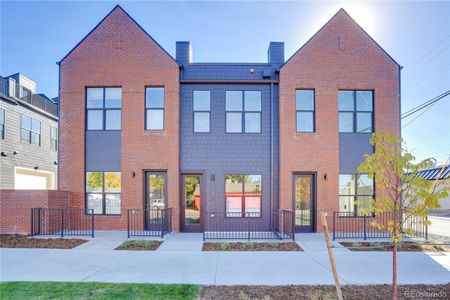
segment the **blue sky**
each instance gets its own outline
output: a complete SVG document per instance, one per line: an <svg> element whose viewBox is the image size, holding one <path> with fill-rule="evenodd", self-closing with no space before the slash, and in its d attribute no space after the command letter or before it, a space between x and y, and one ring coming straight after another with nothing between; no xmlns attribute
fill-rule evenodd
<svg viewBox="0 0 450 300"><path fill-rule="evenodd" d="M404 67L402 74L402 112L406 111L428 100L450 88L450 1L440 2L371 2L367 1L301 2L161 2L128 1L110 2L105 1L51 2L41 2L1 1L0 6L0 74L6 76L19 71L37 82L39 91L51 97L57 96L58 78L58 68L56 64L70 50L118 3L171 54L175 56L175 40L190 40L193 45L194 61L241 62L265 62L268 41L284 41L287 59L314 34L339 8L344 7L355 20L398 62ZM437 103L410 124L417 114L403 120L402 134L408 148L420 159L431 156L442 162L446 160L450 153L450 95Z"/></svg>

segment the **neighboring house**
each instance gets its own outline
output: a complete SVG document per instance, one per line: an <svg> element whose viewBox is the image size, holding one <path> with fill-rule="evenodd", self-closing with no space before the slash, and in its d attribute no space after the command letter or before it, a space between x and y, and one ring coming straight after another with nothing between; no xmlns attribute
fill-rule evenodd
<svg viewBox="0 0 450 300"><path fill-rule="evenodd" d="M431 181L435 181L438 179L435 186L435 189L437 192L442 190L445 187L450 187L450 165L447 165L442 172L443 166L431 168L422 171L417 175ZM450 212L450 195L445 198L440 200L440 208L436 209L430 210L430 212Z"/></svg>
<svg viewBox="0 0 450 300"><path fill-rule="evenodd" d="M274 212L282 209L295 211L296 232L320 231L318 224L318 211L344 211L357 213L356 199L372 198L375 193L373 183L363 174L356 174L364 154L374 151L368 140L374 130L384 130L400 135L400 66L342 9L286 62L283 42L270 42L267 63L200 63L192 61L191 43L176 42L176 60L172 57L120 7L116 6L95 28L60 61L60 142L59 189L71 192L70 206L92 208L96 216L96 229L127 229L127 209L173 208L172 223L174 231L202 231L208 226L203 219L207 214L222 218L224 224L243 217L260 218L259 230L269 229Z"/></svg>
<svg viewBox="0 0 450 300"><path fill-rule="evenodd" d="M36 93L36 83L22 74L18 73L7 77L0 77L0 182L0 189L56 189L57 185L58 117L58 107L55 103L44 95Z"/></svg>

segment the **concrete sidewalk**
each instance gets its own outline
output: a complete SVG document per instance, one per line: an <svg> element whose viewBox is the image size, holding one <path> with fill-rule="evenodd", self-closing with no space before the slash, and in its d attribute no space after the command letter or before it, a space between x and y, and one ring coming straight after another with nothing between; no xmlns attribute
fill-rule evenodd
<svg viewBox="0 0 450 300"><path fill-rule="evenodd" d="M177 249L170 251L124 251L104 250L98 249L83 248L68 250L38 249L0 249L0 281L79 281L112 282L163 283L187 283L207 285L233 285L238 284L255 285L322 284L334 284L326 249L313 251L297 252L218 252L184 251ZM336 251L335 256L339 275L343 284L389 284L391 280L391 252L360 252ZM450 254L432 254L405 252L398 254L399 284L442 284L450 282ZM311 242L309 247L313 247L315 242Z"/></svg>

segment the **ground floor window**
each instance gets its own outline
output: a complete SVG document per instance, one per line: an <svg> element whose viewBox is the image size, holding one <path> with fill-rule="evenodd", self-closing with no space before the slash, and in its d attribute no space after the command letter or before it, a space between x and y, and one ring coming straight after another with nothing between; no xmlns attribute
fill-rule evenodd
<svg viewBox="0 0 450 300"><path fill-rule="evenodd" d="M339 210L343 216L360 215L366 213L370 208L370 202L374 197L374 186L373 179L369 179L368 174L339 174Z"/></svg>
<svg viewBox="0 0 450 300"><path fill-rule="evenodd" d="M262 188L262 175L225 175L225 190L226 212L226 217L261 217Z"/></svg>
<svg viewBox="0 0 450 300"><path fill-rule="evenodd" d="M107 172L86 172L86 209L93 209L94 214L111 215L119 215L121 212L121 172L109 171Z"/></svg>

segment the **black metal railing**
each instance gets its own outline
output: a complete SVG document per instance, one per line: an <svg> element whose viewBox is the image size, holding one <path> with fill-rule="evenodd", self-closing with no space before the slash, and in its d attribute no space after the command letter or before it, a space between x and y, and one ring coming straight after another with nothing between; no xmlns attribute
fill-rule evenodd
<svg viewBox="0 0 450 300"><path fill-rule="evenodd" d="M171 233L172 229L171 225L172 223L172 208L165 209L129 209L127 212L127 231L128 237L135 236L160 236L162 239L166 234Z"/></svg>
<svg viewBox="0 0 450 300"><path fill-rule="evenodd" d="M21 85L17 83L9 84L8 80L0 76L0 93L2 95L20 100L56 117L58 116L58 105L47 99L31 92L31 91Z"/></svg>
<svg viewBox="0 0 450 300"><path fill-rule="evenodd" d="M89 236L94 237L94 218L93 209L75 208L31 208L31 236L40 235L57 235L62 237L69 235Z"/></svg>
<svg viewBox="0 0 450 300"><path fill-rule="evenodd" d="M393 218L393 212L384 212L371 215L357 215L353 212L333 212L333 239L342 239L361 238L365 240L371 238L387 238L391 237L391 233L387 230L388 224ZM425 218L415 217L404 222L403 227L404 236L411 236L427 238L427 226L422 223L427 220ZM379 226L372 225L373 222L379 225Z"/></svg>
<svg viewBox="0 0 450 300"><path fill-rule="evenodd" d="M294 239L294 214L290 211L283 210L278 212L248 212L244 213L224 212L209 212L203 213L202 225L203 227L203 240L212 239L244 239L248 240L271 239Z"/></svg>

